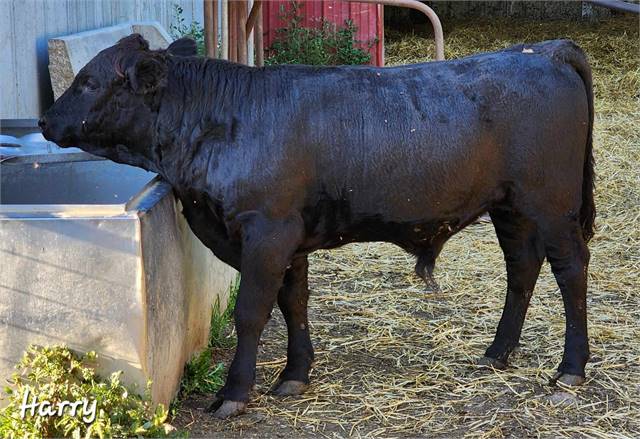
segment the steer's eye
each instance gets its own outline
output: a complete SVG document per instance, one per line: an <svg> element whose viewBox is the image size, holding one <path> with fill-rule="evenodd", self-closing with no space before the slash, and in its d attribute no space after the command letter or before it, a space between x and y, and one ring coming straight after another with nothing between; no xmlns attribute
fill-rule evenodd
<svg viewBox="0 0 640 439"><path fill-rule="evenodd" d="M82 91L85 92L94 92L98 90L99 89L99 85L96 81L91 78L88 78L83 82L82 87Z"/></svg>

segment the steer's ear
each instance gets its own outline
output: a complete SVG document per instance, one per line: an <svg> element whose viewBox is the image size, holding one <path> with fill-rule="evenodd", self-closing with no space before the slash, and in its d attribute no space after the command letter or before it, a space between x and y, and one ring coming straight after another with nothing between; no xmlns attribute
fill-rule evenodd
<svg viewBox="0 0 640 439"><path fill-rule="evenodd" d="M128 48L135 49L140 49L145 50L149 49L149 43L141 35L137 33L133 33L128 36L124 37L118 41L117 45Z"/></svg>
<svg viewBox="0 0 640 439"><path fill-rule="evenodd" d="M169 54L179 56L193 56L197 55L197 47L196 42L192 39L188 37L183 37L173 42L168 46L167 51Z"/></svg>
<svg viewBox="0 0 640 439"><path fill-rule="evenodd" d="M166 60L162 56L152 53L145 53L133 58L125 70L124 75L133 92L139 94L145 94L153 92L165 86L167 82L167 78L168 70Z"/></svg>

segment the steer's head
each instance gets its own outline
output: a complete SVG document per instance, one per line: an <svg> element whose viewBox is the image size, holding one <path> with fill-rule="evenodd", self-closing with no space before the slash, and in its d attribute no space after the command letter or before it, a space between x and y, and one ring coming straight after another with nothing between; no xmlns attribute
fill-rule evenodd
<svg viewBox="0 0 640 439"><path fill-rule="evenodd" d="M79 71L72 84L39 121L44 136L62 147L77 146L89 152L121 162L138 165L150 159L153 124L156 118L161 95L167 84L169 58L173 55L195 55L195 43L188 39L180 39L170 45L166 50L152 51L144 38L136 33L120 40L117 44L100 52L84 67Z"/></svg>

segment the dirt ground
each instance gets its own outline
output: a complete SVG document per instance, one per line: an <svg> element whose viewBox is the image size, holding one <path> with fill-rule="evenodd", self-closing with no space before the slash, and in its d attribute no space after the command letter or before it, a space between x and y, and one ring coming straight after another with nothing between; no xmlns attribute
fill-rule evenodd
<svg viewBox="0 0 640 439"><path fill-rule="evenodd" d="M491 224L476 224L461 232L446 245L435 269L440 291L429 291L413 273L414 259L391 245L375 243L351 245L337 250L312 254L310 277L310 326L316 354L311 387L303 397L277 398L265 394L286 361L286 328L277 309L263 336L259 354L257 387L245 416L219 422L203 411L209 398L195 395L182 403L172 424L194 437L342 437L346 436L407 437L576 437L611 438L640 437L640 193L640 68L637 18L596 24L574 23L492 23L448 24L447 35L448 57L506 46L512 43L568 36L576 40L589 54L594 70L596 94L595 146L597 179L596 200L598 207L597 234L590 246L592 254L588 303L592 358L587 367L587 384L573 393L576 404L555 407L547 398L559 390L547 384L562 356L564 321L561 297L547 264L539 278L518 350L511 358L511 367L504 371L479 369L474 363L491 341L504 304L506 277L501 253ZM387 44L387 60L394 64L428 59L432 46L430 40L414 36L396 36ZM221 351L218 358L228 363L233 351Z"/></svg>

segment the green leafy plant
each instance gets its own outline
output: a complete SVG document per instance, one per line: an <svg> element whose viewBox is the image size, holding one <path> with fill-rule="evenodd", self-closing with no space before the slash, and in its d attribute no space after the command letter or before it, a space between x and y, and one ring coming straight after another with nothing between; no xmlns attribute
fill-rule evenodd
<svg viewBox="0 0 640 439"><path fill-rule="evenodd" d="M189 37L195 40L197 47L197 51L198 55L205 56L204 27L197 21L191 21L188 26L184 17L184 9L178 4L173 4L174 14L174 21L170 26L169 32L174 39L178 39L184 37Z"/></svg>
<svg viewBox="0 0 640 439"><path fill-rule="evenodd" d="M181 400L192 394L211 394L221 388L224 383L224 364L220 362L213 363L214 349L223 349L232 347L235 343L235 338L229 332L229 327L232 322L239 283L236 281L230 290L228 303L225 310L221 311L218 301L214 306L212 314L207 348L191 360L185 367L181 384L180 396Z"/></svg>
<svg viewBox="0 0 640 439"><path fill-rule="evenodd" d="M269 65L282 64L337 65L357 65L369 63L371 57L367 51L356 46L361 43L354 39L358 29L351 20L345 20L344 26L339 27L325 19L321 19L319 28L308 28L301 25L303 18L300 2L292 1L287 11L283 4L280 8L281 18L285 23L285 27L277 29L275 41L267 50L267 56L265 63ZM365 44L369 50L376 41L375 39Z"/></svg>
<svg viewBox="0 0 640 439"><path fill-rule="evenodd" d="M81 437L169 437L171 428L166 422L167 412L163 405L154 406L150 399L148 386L144 398L132 393L120 382L121 372L115 372L107 379L103 379L95 373L97 355L93 352L79 356L64 346L39 347L30 346L17 366L10 384L4 391L9 404L0 411L0 438ZM85 401L72 412L72 406L62 404L63 400L71 402ZM57 408L55 413L42 410L43 402ZM31 410L22 406L26 402L30 404L36 402L41 405Z"/></svg>

